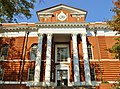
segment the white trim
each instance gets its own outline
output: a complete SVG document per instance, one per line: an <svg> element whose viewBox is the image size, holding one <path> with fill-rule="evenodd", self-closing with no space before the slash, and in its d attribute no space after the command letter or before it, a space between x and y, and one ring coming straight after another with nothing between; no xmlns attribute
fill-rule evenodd
<svg viewBox="0 0 120 89"><path fill-rule="evenodd" d="M85 29L87 28L39 28L38 31L38 33L47 34L66 34L79 33L85 33Z"/></svg>
<svg viewBox="0 0 120 89"><path fill-rule="evenodd" d="M20 60L0 60L0 61L7 62L18 62L23 61L23 60L19 59ZM25 60L24 61L29 62L36 61L34 60Z"/></svg>
<svg viewBox="0 0 120 89"><path fill-rule="evenodd" d="M71 86L70 81L70 76L69 69L69 65L61 64L60 65L56 65L55 78L55 86L57 86L57 70L67 70L68 72L68 86Z"/></svg>
<svg viewBox="0 0 120 89"><path fill-rule="evenodd" d="M69 48L69 44L56 44L55 47L55 63L70 63L70 57ZM67 47L68 49L68 55L67 62L58 62L57 59L57 47Z"/></svg>
<svg viewBox="0 0 120 89"><path fill-rule="evenodd" d="M8 32L0 33L0 37L21 37L25 36L25 31L20 31L18 32ZM37 30L35 33L34 31L29 33L29 37L38 37L37 33L38 35Z"/></svg>

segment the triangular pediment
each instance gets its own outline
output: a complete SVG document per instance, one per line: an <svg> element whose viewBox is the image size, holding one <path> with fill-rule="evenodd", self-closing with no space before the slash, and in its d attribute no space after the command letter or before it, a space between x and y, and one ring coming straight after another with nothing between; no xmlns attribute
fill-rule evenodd
<svg viewBox="0 0 120 89"><path fill-rule="evenodd" d="M80 9L69 6L62 4L61 4L51 7L41 10L37 11L38 15L40 13L52 13L58 10L66 10L71 12L72 13L78 13L83 14L87 14L87 11Z"/></svg>
<svg viewBox="0 0 120 89"><path fill-rule="evenodd" d="M62 21L66 22L70 22L70 18L74 23L75 21L79 22L82 21L80 22L84 22L87 12L87 11L80 9L69 6L63 4L59 4L59 5L54 6L41 10L37 11L38 19L39 17L40 22L51 22L49 21L53 22L57 22L61 21L64 22ZM60 16L67 17L64 19L59 19ZM78 19L80 21L77 21ZM58 21L57 19L58 17Z"/></svg>

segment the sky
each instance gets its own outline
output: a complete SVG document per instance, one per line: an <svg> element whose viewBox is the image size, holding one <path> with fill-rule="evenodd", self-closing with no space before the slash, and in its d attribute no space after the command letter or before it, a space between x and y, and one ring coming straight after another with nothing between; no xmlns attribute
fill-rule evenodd
<svg viewBox="0 0 120 89"><path fill-rule="evenodd" d="M33 14L31 18L29 19L22 18L24 19L22 19L18 18L18 22L31 22L29 23L39 22L37 16L36 11L37 11L50 7L60 4L64 4L70 6L84 10L86 10L88 13L86 18L86 22L99 22L108 20L112 19L112 17L114 14L111 10L114 6L112 2L112 0L42 0L40 3L40 0L36 0L37 2L35 4L35 8L32 10L31 11L32 15Z"/></svg>

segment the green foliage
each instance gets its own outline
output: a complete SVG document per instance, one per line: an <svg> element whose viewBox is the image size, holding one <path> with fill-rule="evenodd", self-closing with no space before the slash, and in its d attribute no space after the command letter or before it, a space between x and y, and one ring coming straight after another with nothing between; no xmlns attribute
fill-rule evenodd
<svg viewBox="0 0 120 89"><path fill-rule="evenodd" d="M113 3L115 6L112 10L115 14L110 22L109 20L108 23L110 26L112 30L120 32L120 0L115 1L117 2L113 2Z"/></svg>
<svg viewBox="0 0 120 89"><path fill-rule="evenodd" d="M116 82L116 83L113 84L111 88L112 89L120 89L120 80L119 78Z"/></svg>
<svg viewBox="0 0 120 89"><path fill-rule="evenodd" d="M120 78L117 82L116 87L116 89L120 89Z"/></svg>
<svg viewBox="0 0 120 89"><path fill-rule="evenodd" d="M114 39L117 41L112 47L113 48L108 49L109 52L114 54L115 58L118 58L120 61L120 37Z"/></svg>
<svg viewBox="0 0 120 89"><path fill-rule="evenodd" d="M27 18L28 20L30 18L32 14L30 13L30 9L34 9L34 2L37 0L0 0L0 22L15 22L16 21L15 17L18 16L19 17L23 17L23 16Z"/></svg>

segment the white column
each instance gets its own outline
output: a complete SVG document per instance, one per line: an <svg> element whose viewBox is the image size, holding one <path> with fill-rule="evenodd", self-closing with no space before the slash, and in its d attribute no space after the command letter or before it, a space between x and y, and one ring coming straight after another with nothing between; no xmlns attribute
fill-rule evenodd
<svg viewBox="0 0 120 89"><path fill-rule="evenodd" d="M40 81L40 75L41 61L42 49L42 45L43 35L42 34L38 34L38 44L37 55L36 59L35 68L34 81L35 85L37 85Z"/></svg>
<svg viewBox="0 0 120 89"><path fill-rule="evenodd" d="M82 39L82 45L83 53L84 65L85 79L86 85L91 85L91 80L90 69L88 57L87 45L86 38L86 33L83 33L81 37Z"/></svg>
<svg viewBox="0 0 120 89"><path fill-rule="evenodd" d="M51 73L50 75L51 71L51 52L52 38L52 34L47 34L47 45L46 58L46 62L45 75L45 86L50 86L50 79L51 75L50 77Z"/></svg>
<svg viewBox="0 0 120 89"><path fill-rule="evenodd" d="M75 86L79 86L80 84L80 78L79 65L79 61L78 54L77 41L77 34L72 34L73 48L73 57L74 71L74 84Z"/></svg>

